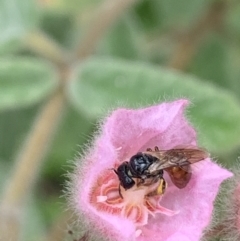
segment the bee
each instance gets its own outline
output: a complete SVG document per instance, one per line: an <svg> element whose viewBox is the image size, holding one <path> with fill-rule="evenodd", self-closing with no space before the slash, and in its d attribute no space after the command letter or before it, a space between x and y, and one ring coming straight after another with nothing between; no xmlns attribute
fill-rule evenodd
<svg viewBox="0 0 240 241"><path fill-rule="evenodd" d="M185 187L189 182L191 178L191 164L201 161L205 159L210 155L204 150L195 146L190 146L184 145L182 146L178 146L168 150L160 150L156 146L153 151L150 147L144 152L140 152L130 158L129 162L124 162L118 166L117 170L114 169L114 171L118 177L120 182L120 186L127 190L131 188L136 184L137 186L144 185L150 185L160 180L160 182L157 193L160 194L164 193L166 187L166 183L163 175L165 170L169 175L171 180L175 186L181 189ZM134 179L137 179L137 184L136 182Z"/></svg>

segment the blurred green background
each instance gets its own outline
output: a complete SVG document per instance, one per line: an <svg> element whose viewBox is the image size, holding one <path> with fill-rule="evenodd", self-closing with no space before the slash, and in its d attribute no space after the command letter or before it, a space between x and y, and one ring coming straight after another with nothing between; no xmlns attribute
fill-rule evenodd
<svg viewBox="0 0 240 241"><path fill-rule="evenodd" d="M223 165L230 167L237 163L240 144L240 2L232 0L152 0L130 1L118 17L112 18L105 32L101 28L107 15L113 8L103 10L102 5L110 5L110 1L84 0L0 0L0 176L2 192L7 181L14 173L14 162L42 109L54 92L60 89L63 93L65 105L61 114L59 125L48 143L48 150L42 161L34 187L26 201L28 207L24 209L24 220L22 240L64 240L62 239L47 239L48 234L64 215L66 201L62 196L67 173L72 170L69 161L73 160L91 139L97 122L108 110L118 106L138 107L179 98L189 98L193 103L186 114L198 131L200 145L206 147ZM96 42L91 53L77 55L79 49L86 45L80 52L88 48L91 41L84 41L93 28L92 38L96 38ZM98 14L105 11L104 15Z"/></svg>

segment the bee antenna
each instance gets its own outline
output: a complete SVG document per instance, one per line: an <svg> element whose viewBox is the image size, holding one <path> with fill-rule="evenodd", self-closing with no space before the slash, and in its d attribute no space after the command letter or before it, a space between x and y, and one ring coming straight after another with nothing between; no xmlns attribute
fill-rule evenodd
<svg viewBox="0 0 240 241"><path fill-rule="evenodd" d="M121 192L120 183L119 185L119 189L118 187L119 195L123 200L123 197Z"/></svg>
<svg viewBox="0 0 240 241"><path fill-rule="evenodd" d="M117 170L113 168L109 168L108 170L112 170L113 171L118 175L117 171L115 171Z"/></svg>

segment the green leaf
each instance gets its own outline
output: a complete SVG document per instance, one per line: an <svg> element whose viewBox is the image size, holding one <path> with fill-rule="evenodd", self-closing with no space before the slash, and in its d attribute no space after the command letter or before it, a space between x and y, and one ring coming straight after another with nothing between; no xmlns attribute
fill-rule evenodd
<svg viewBox="0 0 240 241"><path fill-rule="evenodd" d="M155 0L155 7L157 7L158 6L162 13L165 24L163 25L172 26L190 26L196 21L204 15L204 13L208 11L208 8L213 1L214 0L204 0L200 1L196 0L180 0L182 1L174 0L165 0L159 1Z"/></svg>
<svg viewBox="0 0 240 241"><path fill-rule="evenodd" d="M78 16L88 13L89 10L90 12L96 7L100 5L104 0L80 0L82 1L76 0L60 0L52 3L52 7L56 9L59 9L63 11L68 11L73 14L77 14Z"/></svg>
<svg viewBox="0 0 240 241"><path fill-rule="evenodd" d="M80 109L93 116L98 116L103 114L104 110L112 108L120 103L127 103L126 106L135 107L141 104L146 105L167 100L165 99L187 98L191 100L194 104L190 110L190 118L199 132L200 144L206 147L211 151L218 152L228 151L240 143L240 109L238 100L234 97L232 93L215 86L210 83L206 83L193 76L188 75L175 71L149 65L145 63L138 63L128 62L111 59L92 59L79 66L76 72L75 79L69 84L69 95L74 104Z"/></svg>
<svg viewBox="0 0 240 241"><path fill-rule="evenodd" d="M240 70L239 66L240 56L240 45L238 44L232 44L228 46L228 52L226 60L226 64L228 72L228 79L227 77L228 86L238 97L239 99L240 97L240 80L239 82L240 76Z"/></svg>
<svg viewBox="0 0 240 241"><path fill-rule="evenodd" d="M232 5L230 5L229 11L226 12L226 25L225 27L228 32L228 34L233 34L229 36L234 36L235 40L238 41L239 41L240 33L240 27L239 23L240 19L240 4L236 2L234 4L234 1Z"/></svg>
<svg viewBox="0 0 240 241"><path fill-rule="evenodd" d="M197 55L193 60L189 69L190 73L196 75L202 79L207 81L212 82L222 87L230 90L234 92L236 96L240 97L240 91L239 93L240 85L239 79L240 75L239 63L240 59L240 46L233 42L229 44L226 40L221 38L218 34L210 34L198 51Z"/></svg>
<svg viewBox="0 0 240 241"><path fill-rule="evenodd" d="M228 87L229 83L228 75L227 71L228 67L228 54L229 50L225 40L220 38L220 36L216 34L211 34L204 42L200 47L196 56L193 60L190 68L190 72L196 75L202 79L205 79L216 83L223 87Z"/></svg>
<svg viewBox="0 0 240 241"><path fill-rule="evenodd" d="M49 63L45 62L32 58L15 58L13 59L0 59L0 111L10 108L21 107L29 105L38 102L45 97L56 87L57 83L57 78L53 68Z"/></svg>
<svg viewBox="0 0 240 241"><path fill-rule="evenodd" d="M205 0L201 1L197 0L180 0L182 1L174 0L154 0L150 1L146 0L143 0L138 2L135 8L136 12L139 17L139 21L142 22L143 27L144 27L148 30L156 29L156 30L169 28L179 29L182 27L186 28L191 26L204 14L209 6L213 0Z"/></svg>
<svg viewBox="0 0 240 241"><path fill-rule="evenodd" d="M159 6L159 1L157 0L150 1L146 0L142 0L137 2L134 9L137 17L143 28L147 29L157 29L159 30L162 26L163 20L163 16L161 8Z"/></svg>
<svg viewBox="0 0 240 241"><path fill-rule="evenodd" d="M119 57L129 59L136 59L141 56L141 50L142 48L139 41L140 37L138 30L138 27L135 20L130 16L128 15L121 19L115 24L114 25L106 36L105 36L99 49L100 54L103 53L106 57L106 55Z"/></svg>
<svg viewBox="0 0 240 241"><path fill-rule="evenodd" d="M31 29L37 24L38 13L35 0L1 0L0 3L0 54L8 52L14 50L20 46L22 37Z"/></svg>
<svg viewBox="0 0 240 241"><path fill-rule="evenodd" d="M51 37L65 47L70 47L72 44L75 33L76 32L74 19L72 14L65 12L49 10L44 12L43 11L40 21L40 28L45 32Z"/></svg>

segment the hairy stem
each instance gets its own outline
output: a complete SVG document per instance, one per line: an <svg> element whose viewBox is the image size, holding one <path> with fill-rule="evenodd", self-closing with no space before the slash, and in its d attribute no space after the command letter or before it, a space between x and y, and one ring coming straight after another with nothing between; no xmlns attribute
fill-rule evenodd
<svg viewBox="0 0 240 241"><path fill-rule="evenodd" d="M183 70L187 68L191 60L195 54L202 40L205 36L211 29L218 28L221 24L226 11L226 2L220 0L216 0L210 7L208 11L193 27L183 38L178 45L174 54L172 58L168 63L168 67Z"/></svg>
<svg viewBox="0 0 240 241"><path fill-rule="evenodd" d="M25 38L25 43L26 47L34 52L39 55L49 60L57 65L64 65L67 61L67 54L57 43L44 33L40 31L36 31L28 34Z"/></svg>
<svg viewBox="0 0 240 241"><path fill-rule="evenodd" d="M9 178L2 201L0 209L0 232L2 236L4 234L3 240L17 240L21 219L20 220L21 215L20 210L21 210L21 206L28 195L30 190L36 179L41 161L49 145L52 138L58 122L63 111L65 99L62 91L59 88L51 97L47 102L38 116L24 146L16 160L16 165L11 177Z"/></svg>
<svg viewBox="0 0 240 241"><path fill-rule="evenodd" d="M211 229L209 229L209 230L205 232L204 236L204 240L209 240L209 241L219 237L221 236L222 233L223 235L223 230L227 229L225 228L227 227L223 224L220 224L216 226Z"/></svg>
<svg viewBox="0 0 240 241"><path fill-rule="evenodd" d="M74 60L79 59L83 59L89 56L94 50L99 41L116 19L118 19L121 14L131 5L136 1L134 0L106 0L103 4L94 15L94 19L92 19L92 21L89 25L88 30L87 30L76 51L76 55L74 56Z"/></svg>

